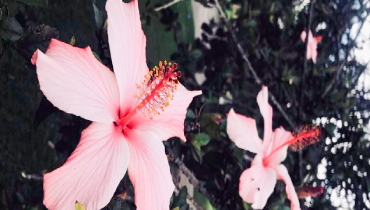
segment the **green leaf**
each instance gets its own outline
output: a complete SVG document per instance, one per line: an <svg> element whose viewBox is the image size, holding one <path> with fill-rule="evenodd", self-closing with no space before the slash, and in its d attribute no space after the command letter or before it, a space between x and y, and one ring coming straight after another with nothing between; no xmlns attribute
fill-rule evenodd
<svg viewBox="0 0 370 210"><path fill-rule="evenodd" d="M75 206L75 210L86 210L86 209L81 203L77 202L76 202Z"/></svg>
<svg viewBox="0 0 370 210"><path fill-rule="evenodd" d="M182 187L178 195L174 197L171 207L173 209L179 208L187 205L186 199L187 197L187 187L185 186L183 187Z"/></svg>
<svg viewBox="0 0 370 210"><path fill-rule="evenodd" d="M249 204L245 202L243 202L243 206L245 210L251 210L252 209L250 204Z"/></svg>
<svg viewBox="0 0 370 210"><path fill-rule="evenodd" d="M192 157L195 158L193 159L199 163L201 163L203 158L203 155L201 151L202 150L192 147L190 149Z"/></svg>
<svg viewBox="0 0 370 210"><path fill-rule="evenodd" d="M210 140L210 136L208 134L204 133L199 133L194 135L192 140L191 142L197 149L201 150L201 146L204 146L208 144Z"/></svg>
<svg viewBox="0 0 370 210"><path fill-rule="evenodd" d="M211 136L212 138L219 139L221 138L221 135L219 125L216 121L217 120L219 120L220 116L219 114L215 113L204 113L206 114L202 114L199 121L201 128L203 128L205 132Z"/></svg>
<svg viewBox="0 0 370 210"><path fill-rule="evenodd" d="M16 0L16 2L22 3L33 6L38 6L47 7L48 5L48 0Z"/></svg>
<svg viewBox="0 0 370 210"><path fill-rule="evenodd" d="M210 202L208 198L200 193L196 190L194 192L194 198L195 202L201 206L205 210L215 210L215 209Z"/></svg>
<svg viewBox="0 0 370 210"><path fill-rule="evenodd" d="M250 12L251 16L257 16L261 14L261 10L255 9L257 10L251 10Z"/></svg>
<svg viewBox="0 0 370 210"><path fill-rule="evenodd" d="M75 45L76 40L75 36L72 36L70 41L70 45Z"/></svg>
<svg viewBox="0 0 370 210"><path fill-rule="evenodd" d="M4 17L1 21L0 35L4 40L11 41L16 41L20 39L23 35L23 29L16 19L13 17Z"/></svg>
<svg viewBox="0 0 370 210"><path fill-rule="evenodd" d="M327 130L328 134L333 137L335 136L334 132L337 127L335 124L331 123L326 125L325 126L325 130Z"/></svg>
<svg viewBox="0 0 370 210"><path fill-rule="evenodd" d="M8 16L13 17L17 14L18 10L18 6L17 3L11 0L6 0L5 3L7 8L8 14Z"/></svg>
<svg viewBox="0 0 370 210"><path fill-rule="evenodd" d="M186 116L186 118L191 119L196 119L196 115L195 114L192 110L188 109Z"/></svg>
<svg viewBox="0 0 370 210"><path fill-rule="evenodd" d="M257 22L254 20L249 20L245 22L244 23L243 25L248 28L251 27L251 28L255 28L257 26Z"/></svg>
<svg viewBox="0 0 370 210"><path fill-rule="evenodd" d="M101 62L102 62L100 57L97 53L93 51L94 56Z"/></svg>
<svg viewBox="0 0 370 210"><path fill-rule="evenodd" d="M197 49L193 50L192 49L191 55L193 58L198 59L202 56L202 51Z"/></svg>

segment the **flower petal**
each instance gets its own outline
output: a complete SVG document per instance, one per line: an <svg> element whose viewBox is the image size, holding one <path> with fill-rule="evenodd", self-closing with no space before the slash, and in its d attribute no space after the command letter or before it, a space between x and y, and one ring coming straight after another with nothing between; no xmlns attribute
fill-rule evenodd
<svg viewBox="0 0 370 210"><path fill-rule="evenodd" d="M268 152L267 151L267 155L269 154L285 143L293 138L292 133L287 131L282 127L276 128L273 134L271 145ZM287 155L287 153L288 145L281 148L277 151L272 154L269 158L265 160L265 164L269 165L270 166L274 166L278 165L286 159Z"/></svg>
<svg viewBox="0 0 370 210"><path fill-rule="evenodd" d="M108 35L112 60L120 92L121 114L124 115L133 109L133 107L137 105L137 98L135 98L136 90L136 84L141 84L145 74L148 73L148 68L146 62L146 37L142 30L139 9L137 0L133 0L129 3L125 3L120 0L108 0L106 6L108 17Z"/></svg>
<svg viewBox="0 0 370 210"><path fill-rule="evenodd" d="M179 137L181 140L186 141L184 133L184 122L186 117L187 109L189 105L192 101L194 97L202 94L202 91L190 91L185 88L182 84L179 84L174 94L174 99L169 102L169 106L164 108L165 111L157 110L161 112L160 115L154 116L153 120L151 120L147 117L140 113L135 118L132 123L136 129L144 131L147 130L151 130L158 138L162 140L166 140L172 137Z"/></svg>
<svg viewBox="0 0 370 210"><path fill-rule="evenodd" d="M272 133L272 122L273 112L272 108L268 102L268 88L265 86L263 86L257 97L257 102L259 106L260 111L264 119L264 127L263 148L264 154L266 153L268 148L270 144Z"/></svg>
<svg viewBox="0 0 370 210"><path fill-rule="evenodd" d="M302 32L300 36L302 41L305 42L307 34L305 30L303 31Z"/></svg>
<svg viewBox="0 0 370 210"><path fill-rule="evenodd" d="M312 59L313 63L316 63L318 53L317 52L317 42L313 42L310 47Z"/></svg>
<svg viewBox="0 0 370 210"><path fill-rule="evenodd" d="M83 204L87 209L91 210L100 209L107 205L112 197L119 183L126 172L129 161L129 149L127 143L120 130L116 129L113 124L102 124L94 122L82 132L81 139L77 147L64 165L57 169L44 175L44 204L49 209L74 209L75 203L77 201Z"/></svg>
<svg viewBox="0 0 370 210"><path fill-rule="evenodd" d="M83 49L72 46L54 39L52 39L48 49L45 54L38 50L34 53L31 62L37 66L37 74L41 89L49 101L54 105L65 112L77 115L89 120L104 123L110 123L116 120L118 116L119 104L119 92L116 79L113 72L99 62L95 57L89 47Z"/></svg>
<svg viewBox="0 0 370 210"><path fill-rule="evenodd" d="M313 57L312 53L313 55L313 52L310 45L307 46L306 59L309 60L313 58Z"/></svg>
<svg viewBox="0 0 370 210"><path fill-rule="evenodd" d="M241 176L240 179L239 189L239 193L243 200L249 203L252 203L252 207L255 209L263 209L266 204L269 197L272 193L274 189L276 182L276 174L273 168L266 168L261 164L255 164L250 168L244 171Z"/></svg>
<svg viewBox="0 0 370 210"><path fill-rule="evenodd" d="M289 175L287 168L283 165L280 165L274 168L278 176L278 179L282 179L285 182L286 186L286 191L288 198L291 202L291 210L301 210L299 200L293 184Z"/></svg>
<svg viewBox="0 0 370 210"><path fill-rule="evenodd" d="M169 209L170 199L174 190L174 186L164 146L161 140L155 137L154 133L151 131L144 132L132 129L126 133L131 154L131 159L128 170L130 178L134 186L135 192L135 203L138 210L158 210Z"/></svg>
<svg viewBox="0 0 370 210"><path fill-rule="evenodd" d="M254 153L258 153L262 151L262 142L258 135L258 133L255 120L251 118L249 118L239 114L236 114L233 109L231 109L227 117L227 132L231 140L234 141L237 146L242 149L247 150Z"/></svg>

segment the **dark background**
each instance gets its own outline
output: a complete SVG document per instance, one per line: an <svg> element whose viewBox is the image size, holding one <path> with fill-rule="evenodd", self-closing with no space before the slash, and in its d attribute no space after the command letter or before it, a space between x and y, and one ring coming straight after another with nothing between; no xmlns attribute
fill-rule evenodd
<svg viewBox="0 0 370 210"><path fill-rule="evenodd" d="M288 169L297 191L301 192L303 187L322 187L324 192L313 199L300 199L302 209L369 209L370 181L368 177L370 143L365 131L369 118L369 95L366 88L359 88L359 79L366 71L366 64L358 62L351 54L362 45L355 41L358 28L353 29L354 24L362 25L370 13L366 0L321 0L313 1L297 11L297 6L303 3L299 0L219 0L221 8L226 14L226 20L205 22L202 26L203 32L201 38L194 38L194 23L191 0L184 0L158 12L154 9L168 2L164 0L139 0L142 24L147 40L147 59L149 68L166 59L176 61L183 73L182 82L188 89L203 89L203 96L195 98L188 111L185 127L187 144L174 137L165 143L175 184L177 188L171 200L170 209L187 209L194 207L200 209L251 209L250 204L243 203L237 191L241 172L250 166L252 154L235 147L226 134L226 114L232 107L239 113L256 119L261 137L263 132L263 122L256 103L256 96L262 85L268 86L270 92L277 100L270 102L274 110L274 128L281 126L292 132L302 125L316 124L321 126L322 134L320 142L303 149L301 153L290 152L284 164ZM79 47L90 46L105 66L111 66L105 23L106 17L104 0L0 0L0 50L0 209L46 209L43 205L42 175L62 165L78 143L81 131L88 126L90 122L59 110L46 100L39 88L34 66L30 62L31 55L38 47L45 51L51 38L56 38ZM132 186L126 174L106 209L134 209L134 195ZM319 54L316 65L305 59L305 43L300 40L300 33L309 27L315 35L321 35L323 39L318 48ZM290 210L290 203L286 196L284 183L279 181L265 209ZM196 73L203 73L207 80L200 86L195 79ZM215 1L197 0L205 7L215 7ZM251 73L251 68L245 58L249 60L258 78ZM316 30L318 25L325 22L326 28ZM342 194L341 198L333 199L337 194ZM349 202L349 206L337 204L341 204Z"/></svg>

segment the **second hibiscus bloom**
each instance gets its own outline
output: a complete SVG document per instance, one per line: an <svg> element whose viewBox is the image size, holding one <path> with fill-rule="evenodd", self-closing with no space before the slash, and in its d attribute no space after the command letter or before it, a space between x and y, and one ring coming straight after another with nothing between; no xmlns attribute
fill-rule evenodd
<svg viewBox="0 0 370 210"><path fill-rule="evenodd" d="M318 53L317 51L317 47L318 43L322 40L322 36L319 36L313 37L313 35L311 31L309 31L308 40L306 56L307 61L308 60L312 59L313 62L316 63ZM306 31L303 31L301 34L301 39L304 43L306 41L307 35Z"/></svg>
<svg viewBox="0 0 370 210"><path fill-rule="evenodd" d="M257 96L257 101L261 113L264 119L264 128L263 141L259 138L255 119L236 114L232 108L228 115L227 120L227 132L230 138L240 148L257 154L252 161L251 168L247 169L242 173L240 178L239 193L243 200L252 204L253 209L264 209L268 199L274 190L278 178L285 182L287 195L291 202L291 210L300 210L300 206L298 197L286 167L281 164L287 156L287 150L289 146L293 146L293 148L298 149L308 144L314 143L320 133L317 128L307 129L294 136L289 132L280 127L272 131L272 119L273 113L272 108L268 102L268 88L264 86Z"/></svg>

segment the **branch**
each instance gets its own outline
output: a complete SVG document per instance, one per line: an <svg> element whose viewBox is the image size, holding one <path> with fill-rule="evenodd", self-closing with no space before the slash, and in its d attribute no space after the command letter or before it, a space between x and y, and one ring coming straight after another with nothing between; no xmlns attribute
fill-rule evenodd
<svg viewBox="0 0 370 210"><path fill-rule="evenodd" d="M158 12L171 6L179 2L184 1L182 0L174 0L170 2L161 6L155 8L154 11Z"/></svg>
<svg viewBox="0 0 370 210"><path fill-rule="evenodd" d="M304 55L304 64L301 81L301 88L300 88L302 92L300 95L300 101L298 109L298 116L300 116L299 114L301 111L304 98L303 89L304 91L305 81L305 77L307 70L307 57L309 33L312 21L312 17L315 0L312 0L310 4L310 10L308 19L308 23L306 29L305 50L306 48Z"/></svg>
<svg viewBox="0 0 370 210"><path fill-rule="evenodd" d="M247 69L251 72L255 80L258 85L263 85L262 81L257 74L250 61L249 60L247 55L244 50L242 46L239 42L234 31L233 32L231 24L228 21L226 17L225 13L222 8L218 1L219 0L215 0L215 5L221 17L225 22L228 29L232 36L233 41L236 43L238 51L241 54L244 61L247 65ZM269 92L269 97L272 102L277 108L289 124L291 128L295 128L296 126L295 124L290 118L276 99L272 92Z"/></svg>
<svg viewBox="0 0 370 210"><path fill-rule="evenodd" d="M25 172L21 172L22 177L26 179L31 180L42 181L43 179L43 177L39 175L35 174L26 174Z"/></svg>
<svg viewBox="0 0 370 210"><path fill-rule="evenodd" d="M300 122L301 120L299 117L301 116L303 101L304 101L304 97L305 77L308 66L307 68L307 60L308 42L310 29L311 27L313 10L315 2L315 0L312 0L310 4L310 9L309 13L308 22L306 29L305 49L304 58L304 64L301 81L300 95L300 99L298 107L297 116L297 121ZM303 183L303 153L301 149L299 152L299 173L300 183Z"/></svg>
<svg viewBox="0 0 370 210"><path fill-rule="evenodd" d="M195 202L194 198L189 195L189 193L187 193L187 196L186 201L190 208L191 209L195 208L197 210L204 210L204 208L200 206ZM180 190L179 186L175 185L175 190L173 191L177 194L175 195L178 195L181 189Z"/></svg>
<svg viewBox="0 0 370 210"><path fill-rule="evenodd" d="M180 158L174 156L171 148L170 147L166 147L166 148L169 152L169 159L170 161L178 166L180 171L188 178L190 184L194 186L195 190L196 189L202 194L207 197L212 204L213 206L217 207L216 204L214 197L214 196L211 195L203 185L196 177L188 167L187 169L187 167ZM192 200L194 199L189 196L188 195L188 199ZM193 202L191 203L196 205L198 205Z"/></svg>

